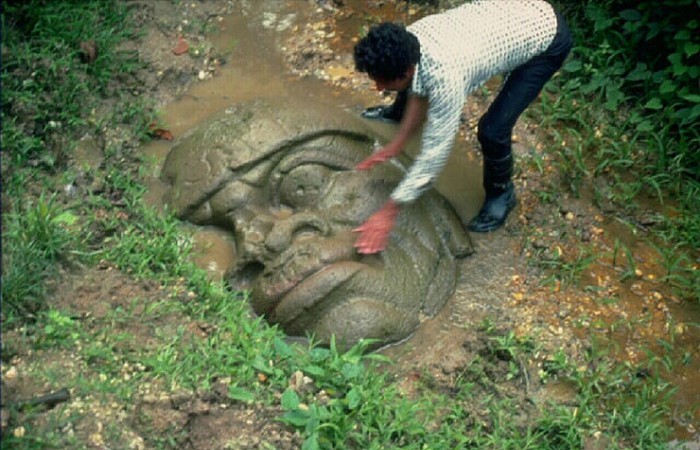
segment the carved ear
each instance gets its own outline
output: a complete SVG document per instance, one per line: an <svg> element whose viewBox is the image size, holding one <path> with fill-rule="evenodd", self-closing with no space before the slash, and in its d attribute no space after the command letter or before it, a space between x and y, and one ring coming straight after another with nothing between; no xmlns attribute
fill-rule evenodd
<svg viewBox="0 0 700 450"><path fill-rule="evenodd" d="M436 192L435 193L436 200L431 199L430 201L434 202L436 210L440 212L434 219L436 226L441 228L441 234L445 240L445 244L452 255L456 258L462 258L471 255L475 251L470 236L453 207L446 199Z"/></svg>

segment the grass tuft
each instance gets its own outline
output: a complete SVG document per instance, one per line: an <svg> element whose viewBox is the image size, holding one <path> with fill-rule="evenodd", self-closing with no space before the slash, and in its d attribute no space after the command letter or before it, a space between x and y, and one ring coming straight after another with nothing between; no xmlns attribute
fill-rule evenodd
<svg viewBox="0 0 700 450"><path fill-rule="evenodd" d="M70 257L70 251L76 247L75 235L68 229L75 219L71 213L62 209L52 197L41 196L37 201L21 207L17 207L12 211L3 215L3 246L2 261L3 269L2 290L3 312L9 320L34 318L35 314L45 306L45 293L44 282L57 273L60 262L67 262Z"/></svg>

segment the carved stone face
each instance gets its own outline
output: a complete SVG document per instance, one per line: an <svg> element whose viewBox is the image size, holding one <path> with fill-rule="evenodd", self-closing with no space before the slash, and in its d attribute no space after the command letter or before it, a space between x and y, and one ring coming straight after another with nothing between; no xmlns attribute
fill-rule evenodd
<svg viewBox="0 0 700 450"><path fill-rule="evenodd" d="M233 289L250 289L252 309L293 336L311 335L327 343L334 334L339 345L348 346L363 338L377 338L379 345L399 341L412 334L422 317L435 315L454 290L457 258L472 253L471 241L454 212L443 198L432 190L401 210L387 250L377 255L359 255L353 247L357 234L352 231L383 205L404 174L400 164L385 163L368 171L354 171L354 166L370 154L379 136L361 119L324 105L299 105L286 98L280 101L264 100L235 105L189 133L174 145L164 164L162 179L169 185L165 200L178 216L193 223L215 225L231 231L235 237L238 262L226 277Z"/></svg>

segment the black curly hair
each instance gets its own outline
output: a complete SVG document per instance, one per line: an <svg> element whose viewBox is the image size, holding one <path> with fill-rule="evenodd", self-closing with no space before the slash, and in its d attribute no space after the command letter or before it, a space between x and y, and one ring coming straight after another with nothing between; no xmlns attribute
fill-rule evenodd
<svg viewBox="0 0 700 450"><path fill-rule="evenodd" d="M415 65L420 60L420 45L418 39L403 26L395 23L387 22L371 27L368 33L354 46L354 58L356 71L367 73L371 78L387 81L392 81L403 77L411 65Z"/></svg>

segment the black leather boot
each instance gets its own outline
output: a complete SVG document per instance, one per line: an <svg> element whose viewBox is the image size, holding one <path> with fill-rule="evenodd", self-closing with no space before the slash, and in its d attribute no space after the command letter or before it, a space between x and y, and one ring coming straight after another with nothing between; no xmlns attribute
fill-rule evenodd
<svg viewBox="0 0 700 450"><path fill-rule="evenodd" d="M501 227L504 223L510 211L514 208L517 203L514 186L511 180L513 169L513 157L510 155L502 159L494 160L484 159L484 166L483 185L485 190L486 196L484 203L478 215L471 220L469 224L469 229L474 232L487 232L495 230Z"/></svg>
<svg viewBox="0 0 700 450"><path fill-rule="evenodd" d="M377 120L390 123L397 123L401 121L406 105L408 97L408 91L401 91L397 93L396 98L392 105L386 106L376 106L365 109L361 114L362 117L373 120Z"/></svg>

